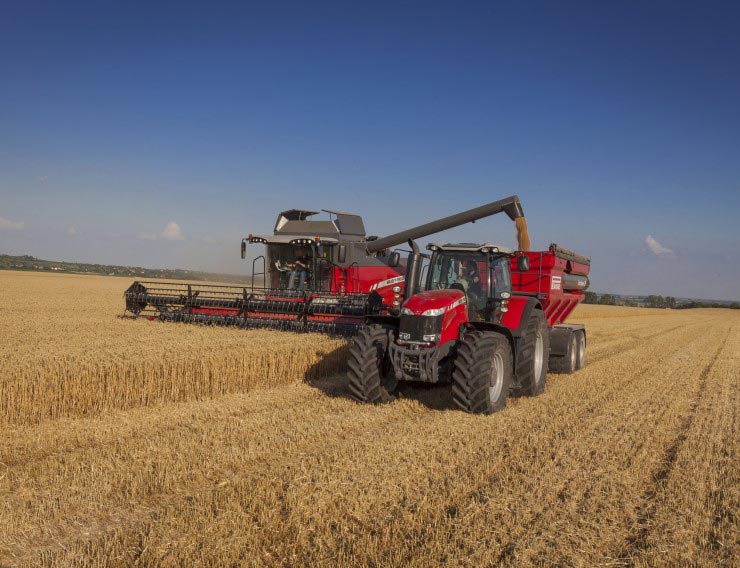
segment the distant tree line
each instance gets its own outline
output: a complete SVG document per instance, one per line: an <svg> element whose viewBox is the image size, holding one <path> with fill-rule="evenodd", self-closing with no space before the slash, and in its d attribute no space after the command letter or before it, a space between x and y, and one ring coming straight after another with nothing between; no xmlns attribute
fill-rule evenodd
<svg viewBox="0 0 740 568"><path fill-rule="evenodd" d="M589 304L658 308L680 309L701 308L721 308L740 309L740 303L715 302L699 301L694 300L678 302L675 297L658 295L649 295L640 301L607 293L600 294L592 291L586 291L585 296L584 303Z"/></svg>
<svg viewBox="0 0 740 568"><path fill-rule="evenodd" d="M700 308L721 308L740 309L740 302L735 302L730 304L724 303L715 302L697 301L692 300L690 301L681 303L677 307L677 309Z"/></svg>

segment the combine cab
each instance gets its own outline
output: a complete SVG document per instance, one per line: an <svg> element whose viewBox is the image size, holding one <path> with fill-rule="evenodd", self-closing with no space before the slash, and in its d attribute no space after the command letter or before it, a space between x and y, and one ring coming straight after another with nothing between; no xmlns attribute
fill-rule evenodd
<svg viewBox="0 0 740 568"><path fill-rule="evenodd" d="M254 244L264 246L264 252L252 261L252 280L250 286L222 286L197 283L135 282L125 292L126 312L134 316L142 316L160 320L274 328L295 331L314 331L353 336L364 324L367 317L398 315L404 291L406 269L399 252L392 252L392 248L415 238L421 237L501 212L513 219L523 219L518 197L511 197L382 238L367 236L361 216L339 211L323 210L329 218L317 218L320 212L294 209L279 213L272 235L248 235L241 243L242 258L246 257L247 247Z"/></svg>

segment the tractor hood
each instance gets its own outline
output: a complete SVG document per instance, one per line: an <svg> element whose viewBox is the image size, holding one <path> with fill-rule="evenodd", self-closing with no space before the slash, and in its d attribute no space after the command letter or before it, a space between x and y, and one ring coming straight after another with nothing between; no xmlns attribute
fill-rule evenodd
<svg viewBox="0 0 740 568"><path fill-rule="evenodd" d="M439 315L451 310L460 305L466 302L464 292L454 289L444 289L421 292L414 295L404 302L403 309L411 311L415 315ZM429 314L424 314L429 310L440 310L441 308L442 312Z"/></svg>

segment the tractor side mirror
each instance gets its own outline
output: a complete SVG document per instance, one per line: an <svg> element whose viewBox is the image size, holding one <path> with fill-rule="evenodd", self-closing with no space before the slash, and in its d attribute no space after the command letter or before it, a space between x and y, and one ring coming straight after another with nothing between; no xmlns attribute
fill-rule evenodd
<svg viewBox="0 0 740 568"><path fill-rule="evenodd" d="M519 255L517 258L517 267L520 272L527 272L530 268L530 258L526 255Z"/></svg>
<svg viewBox="0 0 740 568"><path fill-rule="evenodd" d="M338 262L338 263L342 264L346 262L346 252L347 254L346 245L344 244L340 244L338 248L337 258Z"/></svg>
<svg viewBox="0 0 740 568"><path fill-rule="evenodd" d="M396 251L392 253L390 257L389 266L394 268L399 266L401 258L400 252Z"/></svg>
<svg viewBox="0 0 740 568"><path fill-rule="evenodd" d="M246 258L246 243L243 239L241 243L241 258L244 259Z"/></svg>

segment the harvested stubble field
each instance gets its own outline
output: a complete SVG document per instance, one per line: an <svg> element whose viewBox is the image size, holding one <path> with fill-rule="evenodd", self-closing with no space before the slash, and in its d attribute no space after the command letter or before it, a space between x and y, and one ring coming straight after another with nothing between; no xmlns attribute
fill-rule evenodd
<svg viewBox="0 0 740 568"><path fill-rule="evenodd" d="M358 405L348 399L341 378L333 377L342 366L343 343L325 338L117 319L127 281L113 278L0 272L2 339L0 479L0 565L46 564L145 565L493 565L738 565L739 554L740 466L738 459L738 383L740 364L740 314L726 310L667 311L581 306L573 319L588 324L589 348L586 369L569 376L551 375L542 397L513 399L503 412L484 418L453 411L444 388L409 390L401 401L379 407Z"/></svg>

